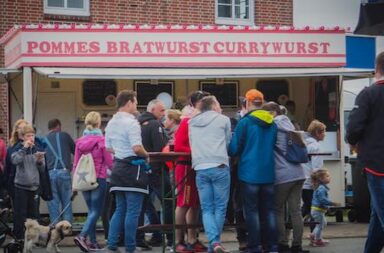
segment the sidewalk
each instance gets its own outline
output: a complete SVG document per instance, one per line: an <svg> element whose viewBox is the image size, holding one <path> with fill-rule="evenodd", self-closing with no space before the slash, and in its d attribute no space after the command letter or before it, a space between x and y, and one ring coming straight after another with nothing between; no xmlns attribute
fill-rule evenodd
<svg viewBox="0 0 384 253"><path fill-rule="evenodd" d="M338 222L330 222L324 231L324 238L328 239L337 238L364 238L367 236L368 224L364 223ZM228 229L223 232L222 237L222 242L237 242L236 237L236 233L235 229ZM66 246L74 246L73 237L74 236L70 236L65 238L59 245ZM99 242L103 245L105 241L103 233L98 233L97 237ZM307 240L307 236L309 233L309 227L304 227L304 233L303 238ZM205 243L207 242L207 240L204 233L201 233L199 239Z"/></svg>

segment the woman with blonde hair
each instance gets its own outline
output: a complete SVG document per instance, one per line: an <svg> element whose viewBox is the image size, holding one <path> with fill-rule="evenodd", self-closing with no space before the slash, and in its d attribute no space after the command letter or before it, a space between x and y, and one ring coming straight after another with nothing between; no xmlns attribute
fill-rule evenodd
<svg viewBox="0 0 384 253"><path fill-rule="evenodd" d="M82 137L77 140L76 143L73 172L76 173L76 167L80 159L81 155L91 153L94 162L98 186L97 188L88 191L84 191L83 195L89 210L87 218L79 235L74 238L76 245L84 252L101 249L96 240L96 223L101 214L102 206L105 197L107 184L106 180L107 174L107 168L112 168L112 156L110 152L108 152L105 146L105 139L100 128L101 124L101 118L100 113L92 111L87 114L85 120L85 129ZM89 235L90 243L86 242Z"/></svg>
<svg viewBox="0 0 384 253"><path fill-rule="evenodd" d="M181 111L172 109L170 109L166 111L164 124L164 128L166 129L168 137L168 143L169 145L173 145L174 143L174 136L180 124L181 120L181 115L182 115Z"/></svg>

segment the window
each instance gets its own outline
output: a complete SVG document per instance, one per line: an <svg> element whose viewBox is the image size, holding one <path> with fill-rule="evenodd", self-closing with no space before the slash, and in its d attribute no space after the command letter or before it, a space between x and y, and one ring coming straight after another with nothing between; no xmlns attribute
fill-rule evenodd
<svg viewBox="0 0 384 253"><path fill-rule="evenodd" d="M254 0L216 0L216 5L215 9L216 17L216 24L239 25L254 25Z"/></svg>
<svg viewBox="0 0 384 253"><path fill-rule="evenodd" d="M214 81L201 81L200 84L200 90L208 92L216 97L222 107L237 107L238 105L238 81L233 81L225 80L223 84L218 84Z"/></svg>
<svg viewBox="0 0 384 253"><path fill-rule="evenodd" d="M109 105L108 102L108 98L110 97L115 98L116 96L117 86L115 81L113 80L86 80L83 84L83 93L82 91L83 98L83 103L88 106L105 106Z"/></svg>
<svg viewBox="0 0 384 253"><path fill-rule="evenodd" d="M284 95L289 98L289 85L287 81L285 80L263 80L258 82L257 81L256 88L259 90L264 94L264 99L267 101L273 101L278 103L285 104L284 101L279 101L283 97L280 95Z"/></svg>
<svg viewBox="0 0 384 253"><path fill-rule="evenodd" d="M141 107L146 107L151 100L156 99L159 94L163 92L165 92L169 94L173 97L174 97L174 82L172 81L164 81L160 80L155 82L149 80L147 81L135 81L135 90L137 94L138 106Z"/></svg>
<svg viewBox="0 0 384 253"><path fill-rule="evenodd" d="M44 0L44 13L47 14L61 15L82 16L89 16L90 14L90 4L89 0Z"/></svg>

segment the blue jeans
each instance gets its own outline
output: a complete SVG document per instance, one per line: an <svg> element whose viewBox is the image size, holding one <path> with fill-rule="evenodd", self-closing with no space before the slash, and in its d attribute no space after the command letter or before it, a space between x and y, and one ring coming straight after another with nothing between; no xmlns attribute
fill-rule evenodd
<svg viewBox="0 0 384 253"><path fill-rule="evenodd" d="M371 203L371 214L367 240L365 246L364 253L379 253L384 246L384 177L380 177L367 173L367 178L368 188L370 193Z"/></svg>
<svg viewBox="0 0 384 253"><path fill-rule="evenodd" d="M243 206L248 233L248 253L262 252L262 239L265 239L269 251L277 251L278 232L275 212L274 209L274 184L252 184L240 181L241 192L242 194ZM266 229L261 229L260 220L265 221L265 225ZM261 239L261 231L265 232Z"/></svg>
<svg viewBox="0 0 384 253"><path fill-rule="evenodd" d="M223 229L229 197L230 185L230 177L229 166L224 168L212 168L200 170L197 170L196 175L196 183L199 195L202 213L203 223L206 235L209 241L209 245L212 250L213 243L220 243L220 236Z"/></svg>
<svg viewBox="0 0 384 253"><path fill-rule="evenodd" d="M131 253L135 250L136 246L136 233L138 225L138 219L140 214L143 201L144 197L144 193L133 192L129 192L115 191L116 209L111 219L108 237L108 248L111 250L116 250L119 236L124 224L124 240L126 251Z"/></svg>
<svg viewBox="0 0 384 253"><path fill-rule="evenodd" d="M88 234L91 243L96 243L96 224L99 217L100 217L103 206L104 200L105 202L106 186L107 186L106 179L102 179L98 178L97 181L99 185L96 189L88 191L83 191L83 196L87 205L88 209L88 213L87 218L81 231L79 235L86 237Z"/></svg>
<svg viewBox="0 0 384 253"><path fill-rule="evenodd" d="M72 206L71 201L72 189L72 185L70 171L62 169L56 170L50 170L49 173L53 198L52 200L47 202L49 214L51 222L57 223L62 220L66 220L72 223L73 219ZM58 217L61 212L67 205L69 205L62 215L62 219Z"/></svg>
<svg viewBox="0 0 384 253"><path fill-rule="evenodd" d="M311 213L311 215L315 222L317 222L317 223L313 231L316 241L317 240L323 239L321 233L322 235L322 231L325 227L327 223L325 215L325 213L323 212L312 210Z"/></svg>

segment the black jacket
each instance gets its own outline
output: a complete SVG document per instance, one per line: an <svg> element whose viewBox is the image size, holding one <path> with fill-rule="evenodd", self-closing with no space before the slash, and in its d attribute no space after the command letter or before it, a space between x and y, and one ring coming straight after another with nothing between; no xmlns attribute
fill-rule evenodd
<svg viewBox="0 0 384 253"><path fill-rule="evenodd" d="M160 122L155 117L152 113L148 112L144 112L138 119L141 126L142 143L144 147L147 152L161 152L164 147L167 143L167 139L163 128ZM151 166L155 171L163 166L163 163L150 163Z"/></svg>
<svg viewBox="0 0 384 253"><path fill-rule="evenodd" d="M362 90L358 95L355 101L355 105L349 117L346 132L346 138L349 143L353 145L358 144L358 161L364 168L366 167L380 173L384 173L384 103L384 80L382 80Z"/></svg>

